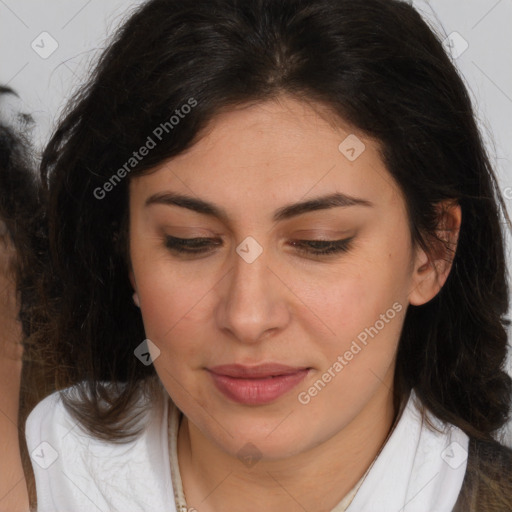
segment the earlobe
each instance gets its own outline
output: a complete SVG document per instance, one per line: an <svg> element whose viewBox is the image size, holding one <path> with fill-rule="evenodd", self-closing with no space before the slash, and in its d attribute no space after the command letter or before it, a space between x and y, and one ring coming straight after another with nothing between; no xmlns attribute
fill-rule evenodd
<svg viewBox="0 0 512 512"><path fill-rule="evenodd" d="M436 271L435 265L428 259L426 263L420 263L419 266L415 269L413 277L413 287L409 294L409 303L412 305L423 305L434 297L444 284L444 281L439 280L439 275Z"/></svg>
<svg viewBox="0 0 512 512"><path fill-rule="evenodd" d="M422 249L418 249L415 264L411 290L409 294L409 301L411 305L423 305L437 295L445 283L451 270L456 251L461 222L461 209L457 202L452 200L448 200L438 204L439 219L436 239L432 241L431 249L428 254Z"/></svg>
<svg viewBox="0 0 512 512"><path fill-rule="evenodd" d="M140 303L139 298L137 292L134 292L132 298L133 296L133 301L136 306L140 308Z"/></svg>

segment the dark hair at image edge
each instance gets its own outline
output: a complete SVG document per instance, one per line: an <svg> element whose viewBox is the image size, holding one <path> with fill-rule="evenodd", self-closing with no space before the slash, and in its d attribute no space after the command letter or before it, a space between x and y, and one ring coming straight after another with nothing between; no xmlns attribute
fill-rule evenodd
<svg viewBox="0 0 512 512"><path fill-rule="evenodd" d="M22 388L20 409L25 413L24 406L33 406L41 396L36 392L32 402L30 395L32 390L26 379L29 377L27 370L31 364L39 364L42 360L41 353L35 356L26 348L30 345L29 338L39 327L38 322L47 316L41 312L40 297L42 292L38 287L45 257L47 253L46 240L46 231L43 227L40 206L40 184L38 176L35 171L36 165L34 150L31 138L35 120L28 114L19 112L10 120L2 111L0 123L0 220L5 224L7 236L12 243L14 249L11 264L11 271L20 299L19 319L23 330L23 367ZM9 96L19 97L17 93L8 87L0 85L0 102Z"/></svg>
<svg viewBox="0 0 512 512"><path fill-rule="evenodd" d="M46 272L47 321L37 342L59 357L58 389L77 384L77 395L63 394L64 404L95 435L120 442L139 430L126 422L140 389L152 394L159 386L153 366L144 366L133 353L145 337L140 311L134 306L128 274L128 177L120 182L101 200L94 195L171 114L194 99L196 104L129 174L136 177L192 147L218 113L288 95L315 105L380 143L382 158L406 199L412 241L431 252L441 250L435 235L438 219L436 204L450 198L462 206L462 225L451 272L441 291L425 305L408 307L398 350L395 378L396 409L414 386L424 406L437 417L458 426L473 438L488 439L506 423L511 406L512 382L504 369L507 351L508 289L500 211L511 225L476 123L470 99L463 83L437 37L409 4L392 0L238 0L153 0L136 9L102 56L88 84L81 89L69 105L43 156L41 172L47 198L51 271Z"/></svg>
<svg viewBox="0 0 512 512"><path fill-rule="evenodd" d="M33 225L37 218L34 214L38 203L38 180L34 171L35 166L31 151L31 141L29 135L33 126L33 119L29 115L19 112L14 123L9 123L7 119L1 118L0 123L0 219L7 229L7 235L19 250L12 265L12 270L17 283L21 283L29 273L27 269L34 264L34 257L32 253ZM10 88L0 84L0 102L8 96L19 96ZM25 297L21 304L22 308L21 315L24 321L29 320L24 315L26 305L35 303ZM27 282L19 286L27 294ZM29 327L25 321L23 326L26 333Z"/></svg>
<svg viewBox="0 0 512 512"><path fill-rule="evenodd" d="M40 276L43 271L47 255L47 236L41 220L45 217L40 210L40 182L35 172L36 164L32 142L33 118L28 114L18 111L14 117L9 116L2 110L0 124L0 221L6 226L5 241L13 248L9 271L15 283L20 299L19 319L22 327L23 361L20 388L20 398L18 420L18 425L22 426L32 408L47 394L55 389L51 382L50 361L39 349L39 334L35 334L46 317L47 311L41 304ZM19 436L19 446L31 503L35 501L34 478L26 442L24 436ZM13 96L19 98L18 94L10 88L0 84L0 102ZM32 344L30 340L33 334L36 343ZM9 332L1 333L8 336Z"/></svg>

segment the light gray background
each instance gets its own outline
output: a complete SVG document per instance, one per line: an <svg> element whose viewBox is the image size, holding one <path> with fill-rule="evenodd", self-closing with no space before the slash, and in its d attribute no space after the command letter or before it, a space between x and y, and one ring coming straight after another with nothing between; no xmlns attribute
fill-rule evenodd
<svg viewBox="0 0 512 512"><path fill-rule="evenodd" d="M9 85L20 94L22 110L32 114L37 124L33 135L37 148L43 147L63 106L87 75L97 55L107 43L107 38L140 1L98 0L0 0L0 83ZM508 205L512 200L512 149L510 143L512 132L512 73L511 65L512 39L510 32L512 23L512 0L418 0L413 3L439 32L452 44L447 46L464 78L472 96L484 138L486 142ZM505 441L512 447L512 421ZM511 265L510 241L507 237L508 259ZM512 375L512 356L507 367ZM51 55L52 46L58 45Z"/></svg>

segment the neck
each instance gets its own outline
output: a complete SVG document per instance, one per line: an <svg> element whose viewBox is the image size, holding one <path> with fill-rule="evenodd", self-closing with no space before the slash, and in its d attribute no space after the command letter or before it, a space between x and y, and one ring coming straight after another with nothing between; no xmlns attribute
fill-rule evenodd
<svg viewBox="0 0 512 512"><path fill-rule="evenodd" d="M382 385L358 415L344 428L326 441L306 451L285 459L273 460L260 459L253 467L244 467L237 458L227 453L209 439L184 416L180 426L178 438L178 454L181 477L188 507L193 507L202 512L235 511L286 510L290 512L309 510L328 512L339 503L361 478L375 459L388 438L396 416L393 406L393 393L387 385Z"/></svg>

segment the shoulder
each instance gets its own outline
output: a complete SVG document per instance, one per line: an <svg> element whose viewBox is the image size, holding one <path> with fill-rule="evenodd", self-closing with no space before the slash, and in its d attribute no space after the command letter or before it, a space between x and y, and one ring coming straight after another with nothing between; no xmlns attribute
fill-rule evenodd
<svg viewBox="0 0 512 512"><path fill-rule="evenodd" d="M468 449L468 459L466 473L460 495L454 512L475 512L479 511L508 512L512 511L512 449L507 447L492 439L482 440L470 438Z"/></svg>
<svg viewBox="0 0 512 512"><path fill-rule="evenodd" d="M140 420L144 427L140 435L128 441L102 440L88 434L66 409L62 399L61 392L57 391L40 401L29 414L25 426L26 441L35 477L38 512L53 512L57 510L71 510L78 512L89 510L83 499L85 494L101 510L151 511L164 510L166 501L173 497L169 494L170 476L168 468L167 419L167 406L161 407L152 403ZM64 392L73 392L74 388L67 388ZM146 398L141 396L140 401L144 402Z"/></svg>

